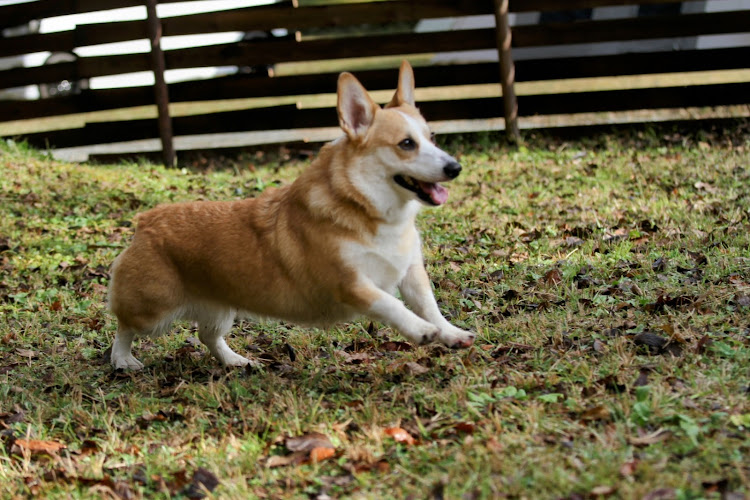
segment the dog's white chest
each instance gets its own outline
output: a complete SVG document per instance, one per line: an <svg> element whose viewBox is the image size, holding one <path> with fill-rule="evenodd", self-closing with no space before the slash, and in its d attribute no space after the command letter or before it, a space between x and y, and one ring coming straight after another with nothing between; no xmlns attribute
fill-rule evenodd
<svg viewBox="0 0 750 500"><path fill-rule="evenodd" d="M404 277L410 265L419 259L421 253L419 235L413 223L397 225L382 225L369 243L351 243L342 248L345 261L365 277L372 281L375 285L384 290L392 292Z"/></svg>

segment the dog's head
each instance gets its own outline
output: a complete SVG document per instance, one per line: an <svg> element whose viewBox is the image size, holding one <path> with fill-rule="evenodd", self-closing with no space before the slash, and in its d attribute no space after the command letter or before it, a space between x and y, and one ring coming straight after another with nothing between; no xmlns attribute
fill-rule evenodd
<svg viewBox="0 0 750 500"><path fill-rule="evenodd" d="M461 166L454 158L435 145L434 138L425 120L415 106L414 95L414 73L408 62L404 61L400 68L397 90L391 101L382 110L370 97L365 89L351 73L341 73L338 82L338 112L340 125L360 158L359 167L366 170L367 178L385 180L385 185L376 187L390 189L397 199L404 201L417 199L426 205L438 206L446 201L449 192L439 183L455 179L461 171Z"/></svg>

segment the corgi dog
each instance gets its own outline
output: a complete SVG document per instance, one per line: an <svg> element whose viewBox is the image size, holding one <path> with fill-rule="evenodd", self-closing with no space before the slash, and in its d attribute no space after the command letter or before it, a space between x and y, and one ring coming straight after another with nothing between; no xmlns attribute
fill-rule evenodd
<svg viewBox="0 0 750 500"><path fill-rule="evenodd" d="M198 323L199 339L220 362L228 366L259 365L233 351L224 340L238 314L283 320L310 326L323 326L363 316L385 323L417 345L438 341L451 348L471 347L476 335L451 325L439 311L424 264L415 218L421 206L441 206L449 194L440 183L454 179L462 171L458 161L434 144L429 127L414 103L414 73L406 60L401 65L396 93L385 109L376 104L352 73L342 73L338 79L337 110L343 136L324 146L318 156L292 184L264 191L258 198L227 202L195 202L160 205L136 217L137 227L132 243L113 261L108 306L119 321L111 352L111 362L116 369L140 370L144 365L132 355L131 344L136 336L163 334L175 319L190 319ZM399 290L403 301L393 295Z"/></svg>

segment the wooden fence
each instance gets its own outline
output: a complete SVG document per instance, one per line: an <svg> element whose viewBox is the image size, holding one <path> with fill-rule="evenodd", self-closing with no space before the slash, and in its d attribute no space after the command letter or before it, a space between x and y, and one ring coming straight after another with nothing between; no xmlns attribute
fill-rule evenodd
<svg viewBox="0 0 750 500"><path fill-rule="evenodd" d="M162 137L167 149L173 136L336 126L336 113L326 108L301 109L293 104L169 118L165 98L174 103L258 97L299 96L334 92L337 73L329 72L277 76L240 73L222 78L159 85L165 69L225 66L246 67L301 62L384 56L412 57L419 54L491 50L499 51L497 61L471 62L458 56L448 64L419 65L415 70L418 87L457 87L452 99L421 102L419 107L428 120L458 120L506 117L506 131L514 137L516 112L520 116L748 104L750 93L749 81L615 90L520 95L514 104L513 82L523 82L748 68L749 45L593 55L584 51L576 54L576 45L742 33L750 32L750 10L680 13L680 2L661 0L637 0L637 5L669 6L648 17L566 19L508 27L508 13L551 12L560 10L560 2L549 0L393 0L380 2L299 6L290 2L216 12L147 20L81 25L67 32L0 37L0 57L19 56L33 52L72 52L79 47L147 38L234 31L245 32L285 28L292 36L148 53L88 57L36 67L21 67L0 71L0 89L90 78L157 69L157 87L81 90L77 93L48 99L0 101L0 122L151 105L161 100L161 120L148 119L90 123L81 128L25 134L30 144L60 148ZM139 5L145 0L42 0L0 7L0 19L4 27L22 25L35 19ZM404 32L403 28L428 19L495 16L495 27L429 32ZM370 90L394 88L396 68L356 71L361 81ZM365 24L371 26L397 23L401 31L378 30L365 35L347 36L343 29L334 36L304 36L312 30L318 33ZM552 48L569 45L568 55L513 60L511 50L539 47ZM635 3L624 0L570 0L564 3L566 10L623 6ZM473 97L472 84L502 84L504 97Z"/></svg>

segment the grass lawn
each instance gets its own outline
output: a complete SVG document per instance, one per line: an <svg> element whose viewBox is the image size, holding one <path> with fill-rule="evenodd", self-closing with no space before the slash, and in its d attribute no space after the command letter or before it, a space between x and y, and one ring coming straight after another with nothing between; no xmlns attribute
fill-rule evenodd
<svg viewBox="0 0 750 500"><path fill-rule="evenodd" d="M226 162L225 168L206 171L170 170L148 164L76 165L57 162L15 143L0 145L0 498L46 497L167 498L339 498L645 498L649 499L748 498L750 487L750 138L746 121L733 129L686 134L659 129L567 141L533 137L518 151L497 146L497 136L477 135L445 139L444 147L459 156L466 172L450 185L451 197L445 207L424 210L420 220L428 266L442 310L458 326L475 330L479 339L471 349L454 352L437 345L414 348L388 329L365 320L323 331L273 323L238 323L228 341L236 351L262 359L264 370L223 369L199 344L191 324L176 325L173 336L138 341L134 351L147 367L137 374L116 372L108 365L108 349L116 324L105 305L109 264L131 238L133 215L158 203L183 200L237 199L292 180L307 162L258 155Z"/></svg>

